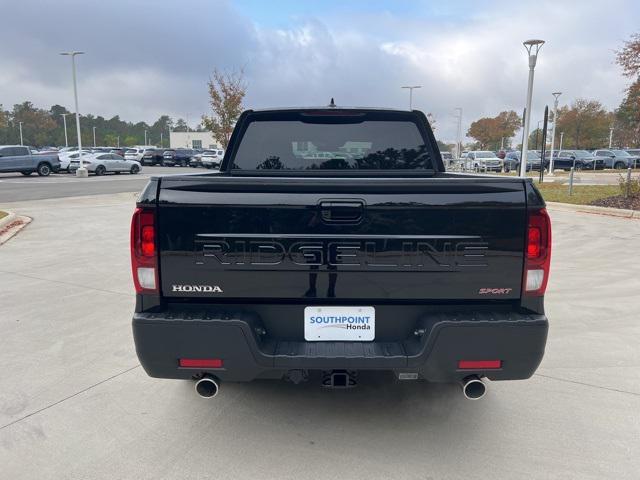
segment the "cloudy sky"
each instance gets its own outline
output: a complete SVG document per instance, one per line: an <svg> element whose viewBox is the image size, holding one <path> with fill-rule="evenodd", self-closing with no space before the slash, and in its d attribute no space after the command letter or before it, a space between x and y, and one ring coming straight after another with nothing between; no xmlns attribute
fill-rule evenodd
<svg viewBox="0 0 640 480"><path fill-rule="evenodd" d="M109 117L118 114L127 121L153 121L161 114L187 118L194 125L208 108L206 82L212 69L245 69L248 86L246 107L324 105L334 96L338 104L408 108L408 93L399 86L411 84L424 86L414 94L414 107L434 114L437 124L436 136L446 141L455 139L454 107L464 108L465 130L471 121L509 108L521 112L524 105L528 67L522 41L532 37L546 40L537 64L532 124L540 118L545 103L552 103L551 91L563 91L562 104L579 97L598 99L611 109L620 103L626 83L614 61L614 52L632 33L640 31L640 3L636 0L579 1L543 0L533 2L495 1L438 1L308 0L304 1L218 0L111 0L98 3L78 0L0 0L3 21L0 30L0 102L6 108L27 99L44 108L56 103L72 108L72 96L69 59L57 54L68 49L87 51L78 61L80 111Z"/></svg>

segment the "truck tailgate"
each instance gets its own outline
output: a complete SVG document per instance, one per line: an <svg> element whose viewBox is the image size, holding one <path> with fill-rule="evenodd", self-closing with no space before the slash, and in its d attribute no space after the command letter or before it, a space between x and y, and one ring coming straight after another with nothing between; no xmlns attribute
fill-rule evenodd
<svg viewBox="0 0 640 480"><path fill-rule="evenodd" d="M521 290L526 212L525 190L523 180L491 177L457 178L348 178L233 177L206 175L163 177L158 194L158 220L161 290L164 297L182 297L249 301L254 300L321 298L386 301L518 299Z"/></svg>

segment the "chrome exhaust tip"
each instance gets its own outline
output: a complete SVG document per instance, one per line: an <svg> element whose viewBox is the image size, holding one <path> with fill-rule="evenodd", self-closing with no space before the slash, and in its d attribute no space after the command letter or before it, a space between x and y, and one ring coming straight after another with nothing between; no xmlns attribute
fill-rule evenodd
<svg viewBox="0 0 640 480"><path fill-rule="evenodd" d="M219 390L219 384L216 378L210 375L206 375L195 383L195 388L196 392L200 397L205 398L213 398L218 394Z"/></svg>
<svg viewBox="0 0 640 480"><path fill-rule="evenodd" d="M476 375L471 375L473 376L466 377L461 383L462 388L465 398L472 400L477 400L481 398L485 395L486 391L486 386L484 382Z"/></svg>

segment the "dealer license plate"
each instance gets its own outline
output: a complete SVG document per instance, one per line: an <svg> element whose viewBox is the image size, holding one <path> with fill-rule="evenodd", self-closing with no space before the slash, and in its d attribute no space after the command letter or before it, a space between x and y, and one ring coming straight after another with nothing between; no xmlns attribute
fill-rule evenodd
<svg viewBox="0 0 640 480"><path fill-rule="evenodd" d="M304 309L304 328L305 340L310 341L373 341L375 337L375 307L309 306Z"/></svg>

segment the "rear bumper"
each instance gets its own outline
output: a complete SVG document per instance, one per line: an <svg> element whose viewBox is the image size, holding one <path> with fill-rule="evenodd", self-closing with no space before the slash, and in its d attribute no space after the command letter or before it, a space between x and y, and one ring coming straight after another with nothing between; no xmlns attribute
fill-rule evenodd
<svg viewBox="0 0 640 480"><path fill-rule="evenodd" d="M249 381L259 378L281 378L290 370L330 370L334 369L377 370L418 373L419 377L434 382L455 382L471 374L479 374L494 380L528 379L535 371L543 357L549 323L544 315L509 313L476 314L467 311L423 315L418 328L426 332L420 336L412 336L401 342L316 342L272 340L260 333L263 328L259 317L253 312L171 310L161 313L136 313L133 318L133 331L137 354L144 369L151 377L187 379L208 371L224 381ZM181 368L178 363L179 358L223 358L224 369ZM489 360L502 359L502 368L494 370L457 370L458 360Z"/></svg>

